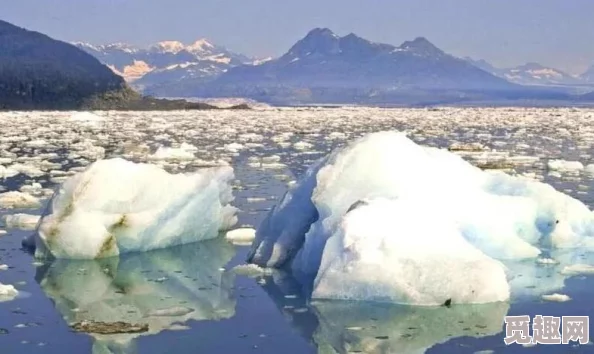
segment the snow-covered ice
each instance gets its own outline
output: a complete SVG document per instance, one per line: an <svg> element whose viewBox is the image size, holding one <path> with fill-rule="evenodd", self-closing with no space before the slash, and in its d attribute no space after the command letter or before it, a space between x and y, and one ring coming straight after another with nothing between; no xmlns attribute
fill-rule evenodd
<svg viewBox="0 0 594 354"><path fill-rule="evenodd" d="M545 249L552 248L552 253L594 249L594 214L581 202L557 191L547 184L498 172L484 172L448 151L417 145L400 133L382 132L368 135L333 153L312 166L299 183L292 187L259 227L248 260L261 266L278 267L289 265L297 276L313 283L313 297L384 301L420 305L441 305L448 299L453 303L482 303L507 300L514 291L514 283L506 278L514 276L514 267L506 263L537 258Z"/></svg>
<svg viewBox="0 0 594 354"><path fill-rule="evenodd" d="M25 193L14 191L9 192L0 193L0 209L30 209L39 208L41 205L40 201L35 197Z"/></svg>
<svg viewBox="0 0 594 354"><path fill-rule="evenodd" d="M220 231L229 229L236 221L236 209L229 204L233 199L229 182L233 177L233 169L229 167L202 170L191 174L170 174L155 165L138 164L121 159L95 161L87 170L68 179L55 194L41 221L35 236L36 256L45 257L87 259L107 257L134 251L145 251L217 237Z"/></svg>
<svg viewBox="0 0 594 354"><path fill-rule="evenodd" d="M571 265L566 266L561 270L561 274L566 275L571 275L590 274L590 275L594 274L594 266L586 264L573 264Z"/></svg>
<svg viewBox="0 0 594 354"><path fill-rule="evenodd" d="M11 214L3 216L4 225L8 228L14 228L24 230L35 230L39 221L40 217L39 215L34 215L19 213L15 214Z"/></svg>
<svg viewBox="0 0 594 354"><path fill-rule="evenodd" d="M252 242L255 237L255 230L252 228L238 228L240 229L235 229L227 232L225 237L229 241L236 243L248 243Z"/></svg>
<svg viewBox="0 0 594 354"><path fill-rule="evenodd" d="M554 160L550 160L547 165L549 169L549 170L556 171L580 171L584 169L584 165L581 162L577 161Z"/></svg>
<svg viewBox="0 0 594 354"><path fill-rule="evenodd" d="M5 285L1 283L0 284L0 302L9 301L13 299L17 296L19 292L11 285Z"/></svg>
<svg viewBox="0 0 594 354"><path fill-rule="evenodd" d="M557 302L563 302L570 301L571 299L568 295L555 293L553 294L548 295L544 295L543 294L542 299L546 301Z"/></svg>

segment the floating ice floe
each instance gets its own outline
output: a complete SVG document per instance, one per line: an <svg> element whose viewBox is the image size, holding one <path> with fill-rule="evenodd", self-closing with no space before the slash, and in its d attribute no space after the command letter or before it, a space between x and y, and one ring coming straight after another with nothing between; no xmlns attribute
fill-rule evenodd
<svg viewBox="0 0 594 354"><path fill-rule="evenodd" d="M184 161L191 160L195 159L194 151L194 147L190 145L186 145L178 148L168 147L162 147L158 148L156 152L148 157L151 160L173 160Z"/></svg>
<svg viewBox="0 0 594 354"><path fill-rule="evenodd" d="M19 174L19 172L11 168L8 168L2 165L0 165L0 179L8 178L13 177Z"/></svg>
<svg viewBox="0 0 594 354"><path fill-rule="evenodd" d="M226 233L226 239L234 243L240 243L244 244L247 243L251 243L255 237L255 230L252 228L242 228L238 229L232 230Z"/></svg>
<svg viewBox="0 0 594 354"><path fill-rule="evenodd" d="M40 217L39 215L34 215L19 213L17 214L7 215L3 216L4 224L7 228L14 228L24 230L35 230L39 221Z"/></svg>
<svg viewBox="0 0 594 354"><path fill-rule="evenodd" d="M520 270L529 276L536 265L536 260L546 249L554 259L557 251L566 266L574 259L570 256L575 249L584 252L594 249L594 214L583 203L557 191L546 184L497 172L485 172L446 150L419 146L400 133L383 132L368 135L326 157L310 168L301 181L292 187L259 227L248 260L260 266L275 267L289 266L295 275L304 282L312 284L312 297L319 298L384 301L418 305L440 305L446 303L483 303L505 301L518 289L526 288L526 283L516 276ZM540 288L548 291L564 281L559 274Z"/></svg>
<svg viewBox="0 0 594 354"><path fill-rule="evenodd" d="M0 302L8 301L12 300L18 295L18 291L11 285L5 285L1 283L0 284Z"/></svg>
<svg viewBox="0 0 594 354"><path fill-rule="evenodd" d="M61 186L52 199L33 238L25 241L27 245L35 244L36 256L43 257L86 259L107 257L134 251L145 251L218 237L219 231L226 230L236 223L236 209L229 204L233 199L230 183L233 177L233 169L229 167L199 171L192 174L170 174L156 166L147 164L138 164L121 159L110 159L96 162L83 172L70 178Z"/></svg>
<svg viewBox="0 0 594 354"><path fill-rule="evenodd" d="M91 124L97 124L105 121L105 118L101 116L88 112L78 112L73 114L69 117L69 121L74 122L84 123Z"/></svg>
<svg viewBox="0 0 594 354"><path fill-rule="evenodd" d="M553 294L548 295L544 295L543 294L542 299L546 301L559 302L563 302L570 301L571 299L568 295L555 293Z"/></svg>
<svg viewBox="0 0 594 354"><path fill-rule="evenodd" d="M584 169L584 165L581 162L577 161L554 160L550 160L547 164L548 169L552 171L578 172Z"/></svg>
<svg viewBox="0 0 594 354"><path fill-rule="evenodd" d="M14 191L3 193L0 194L0 209L18 209L35 208L39 208L41 205L40 201L35 197L25 193Z"/></svg>

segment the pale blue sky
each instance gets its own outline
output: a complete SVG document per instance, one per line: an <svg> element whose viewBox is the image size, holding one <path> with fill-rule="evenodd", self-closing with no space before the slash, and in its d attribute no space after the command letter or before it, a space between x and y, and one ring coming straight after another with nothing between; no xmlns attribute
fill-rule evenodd
<svg viewBox="0 0 594 354"><path fill-rule="evenodd" d="M510 66L535 61L577 74L594 61L594 0L303 0L299 1L267 0L0 0L0 18L24 27L43 32L62 40L94 43L125 42L142 46L161 40L177 40L189 42L201 37L206 37L235 51L258 57L279 56L313 27L328 27L341 35L353 32L374 41L396 44L422 35L446 51L456 55L483 58L499 66Z"/></svg>

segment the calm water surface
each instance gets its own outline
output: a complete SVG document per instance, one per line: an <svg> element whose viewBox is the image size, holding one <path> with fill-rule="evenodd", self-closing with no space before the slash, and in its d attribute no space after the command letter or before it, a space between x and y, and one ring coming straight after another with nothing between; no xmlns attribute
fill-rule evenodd
<svg viewBox="0 0 594 354"><path fill-rule="evenodd" d="M232 268L244 262L249 247L232 245L221 239L150 252L97 261L57 261L40 264L20 248L21 239L29 233L13 229L0 238L0 263L11 267L0 273L0 282L15 285L21 294L15 300L0 303L0 353L302 353L461 353L490 352L581 353L594 352L594 346L541 346L526 348L516 345L506 347L503 342L503 317L507 315L594 315L594 277L571 277L560 291L573 299L565 303L544 302L537 296L507 303L474 306L454 306L450 308L417 308L384 304L321 301L311 302L302 297L300 286L287 274L251 277L237 274ZM514 173L532 173L594 208L593 179L585 174L548 173L542 165L546 158L578 159L591 164L592 145L580 140L580 135L559 133L558 127L520 121L516 126L497 126L496 122L464 125L454 121L437 129L430 123L404 119L405 111L388 111L386 120L351 124L350 120L365 121L367 112L354 111L332 112L332 125L323 122L329 114L317 112L292 112L291 119L303 118L305 123L294 123L280 128L273 122L266 123L267 113L245 131L238 127L223 138L208 134L199 117L179 119L176 126L160 129L135 125L152 136L168 133L170 139L187 142L221 153L212 157L228 157L236 170L236 206L240 207L239 224L256 227L286 190L287 182L299 177L310 163L345 142L368 131L396 129L413 131L412 138L423 144L446 147L453 141L482 142L488 145L489 159L505 151L511 156L539 156L539 161L516 165ZM149 333L107 336L80 334L71 331L68 324L85 320L149 323ZM39 181L47 188L55 184L48 175L29 178L19 175L0 182L6 190L17 190L29 180ZM60 153L53 161L64 162L63 170L76 165L67 146L49 149ZM223 150L224 145L241 139L242 134L257 134L240 142L248 147L237 151ZM117 143L108 139L103 144L107 156L121 154ZM258 165L256 157L279 156L278 166ZM197 135L181 139L175 132L191 126L198 131ZM15 151L17 156L31 156L41 152L41 148ZM19 212L40 214L40 210L0 210L0 215ZM79 134L90 136L96 128L71 128ZM294 133L281 144L274 138L287 131ZM23 141L16 141L5 147L7 151L23 145ZM551 111L536 111L545 117ZM516 116L526 115L526 111L517 111ZM108 135L111 127L101 129ZM310 144L304 149L299 142ZM450 112L442 112L445 120ZM172 167L187 170L192 167Z"/></svg>

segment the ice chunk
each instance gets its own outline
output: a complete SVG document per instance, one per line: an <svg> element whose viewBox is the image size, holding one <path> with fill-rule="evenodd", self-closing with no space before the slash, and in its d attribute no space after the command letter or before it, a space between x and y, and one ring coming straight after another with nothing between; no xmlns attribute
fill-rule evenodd
<svg viewBox="0 0 594 354"><path fill-rule="evenodd" d="M583 274L594 274L594 266L589 265L585 264L576 264L572 265L566 266L562 269L561 274L571 276Z"/></svg>
<svg viewBox="0 0 594 354"><path fill-rule="evenodd" d="M78 112L70 116L69 120L73 122L94 123L102 122L105 121L105 118L89 112Z"/></svg>
<svg viewBox="0 0 594 354"><path fill-rule="evenodd" d="M568 295L555 293L554 294L548 295L544 295L543 294L542 299L546 301L559 302L563 302L570 301L571 299Z"/></svg>
<svg viewBox="0 0 594 354"><path fill-rule="evenodd" d="M191 160L195 159L194 150L189 148L192 145L186 145L180 148L164 147L160 147L154 154L149 156L149 159L154 160L175 160L184 161Z"/></svg>
<svg viewBox="0 0 594 354"><path fill-rule="evenodd" d="M241 144L236 143L232 143L230 144L226 144L224 147L225 150L231 152L237 152L245 148L245 146Z"/></svg>
<svg viewBox="0 0 594 354"><path fill-rule="evenodd" d="M518 281L519 275L537 267L535 260L546 250L546 257L558 258L556 252L594 251L594 214L583 203L557 191L547 184L498 172L482 171L451 152L417 145L402 134L391 132L381 132L368 135L324 158L310 168L300 182L293 186L259 226L247 261L263 266L276 267L290 265L293 273L305 283L313 284L313 297L386 300L412 304L437 304L447 298L459 302L486 302L504 300L527 283ZM563 281L563 277L552 277L550 282L538 288L549 291ZM443 267L439 259L444 259L452 273L434 274ZM505 275L517 278L508 285ZM479 293L473 286L486 283ZM439 279L447 279L443 285L438 285ZM394 278L384 274L403 274ZM476 263L476 268L463 266ZM528 264L516 263L528 259Z"/></svg>
<svg viewBox="0 0 594 354"><path fill-rule="evenodd" d="M252 242L255 237L255 230L252 228L241 228L239 229L231 230L226 233L226 239L232 242L244 243L248 243Z"/></svg>
<svg viewBox="0 0 594 354"><path fill-rule="evenodd" d="M39 221L40 217L39 215L34 215L26 214L18 213L20 214L6 215L3 217L5 226L8 228L15 228L23 230L35 230Z"/></svg>
<svg viewBox="0 0 594 354"><path fill-rule="evenodd" d="M0 209L24 209L29 208L33 209L35 208L39 208L41 205L40 201L35 197L25 193L14 191L10 191L12 192L0 193Z"/></svg>
<svg viewBox="0 0 594 354"><path fill-rule="evenodd" d="M587 165L584 169L584 170L586 173L594 175L594 164L591 164Z"/></svg>
<svg viewBox="0 0 594 354"><path fill-rule="evenodd" d="M7 270L8 268L8 266L4 264L0 264L0 270Z"/></svg>
<svg viewBox="0 0 594 354"><path fill-rule="evenodd" d="M0 284L0 302L7 301L9 301L13 299L18 295L18 291L11 285L5 285L1 283Z"/></svg>
<svg viewBox="0 0 594 354"><path fill-rule="evenodd" d="M348 213L336 231L326 243L313 289L313 298L319 298L371 300L420 305L442 305L448 300L450 304L461 303L486 303L508 300L510 292L503 264L487 256L465 240L462 231L455 222L426 204L400 200L375 200ZM426 221L426 214L434 215L430 223Z"/></svg>
<svg viewBox="0 0 594 354"><path fill-rule="evenodd" d="M579 171L584 169L584 165L581 162L577 161L554 160L550 160L547 165L549 170L556 171Z"/></svg>
<svg viewBox="0 0 594 354"><path fill-rule="evenodd" d="M469 144L460 143L456 142L456 143L451 144L448 149L448 150L453 151L459 151L476 152L480 152L486 150L485 146L480 143L467 143Z"/></svg>
<svg viewBox="0 0 594 354"><path fill-rule="evenodd" d="M274 269L268 268L263 268L257 265L253 264L244 264L236 266L232 270L237 274L243 275L251 277L255 277L268 275L272 275Z"/></svg>
<svg viewBox="0 0 594 354"><path fill-rule="evenodd" d="M151 311L146 315L147 317L151 316L158 317L175 317L184 316L194 311L195 310L187 307L174 306L176 307L174 307L161 309Z"/></svg>
<svg viewBox="0 0 594 354"><path fill-rule="evenodd" d="M8 168L2 165L0 165L0 179L9 178L15 176L19 174L19 172L11 168Z"/></svg>
<svg viewBox="0 0 594 354"><path fill-rule="evenodd" d="M88 259L106 257L133 251L144 251L213 238L222 230L226 230L236 223L236 209L229 204L233 199L230 183L233 177L233 169L229 167L203 170L192 174L170 174L156 166L147 164L138 164L121 159L111 159L96 162L83 172L68 179L57 191L41 221L35 237L36 256L45 257Z"/></svg>

